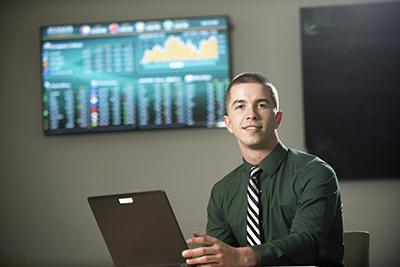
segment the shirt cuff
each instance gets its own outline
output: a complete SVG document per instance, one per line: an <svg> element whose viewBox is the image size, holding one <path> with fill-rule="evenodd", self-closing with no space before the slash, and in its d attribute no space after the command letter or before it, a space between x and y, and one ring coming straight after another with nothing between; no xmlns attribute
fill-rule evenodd
<svg viewBox="0 0 400 267"><path fill-rule="evenodd" d="M276 258L275 254L277 254L272 250L274 249L266 244L263 244L259 245L250 247L257 253L259 257L259 261L257 265L257 266L261 266L266 265L276 264Z"/></svg>

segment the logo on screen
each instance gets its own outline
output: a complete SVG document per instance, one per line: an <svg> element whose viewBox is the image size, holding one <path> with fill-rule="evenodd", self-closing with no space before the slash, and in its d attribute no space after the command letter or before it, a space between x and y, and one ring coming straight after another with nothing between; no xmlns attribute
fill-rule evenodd
<svg viewBox="0 0 400 267"><path fill-rule="evenodd" d="M118 33L119 27L120 26L116 23L111 23L108 28L108 29L111 34L115 34Z"/></svg>
<svg viewBox="0 0 400 267"><path fill-rule="evenodd" d="M174 22L171 20L165 20L162 25L163 25L164 29L168 31L173 29L174 25Z"/></svg>
<svg viewBox="0 0 400 267"><path fill-rule="evenodd" d="M82 25L80 29L80 31L81 35L85 36L89 35L89 34L91 30L91 29L89 25Z"/></svg>
<svg viewBox="0 0 400 267"><path fill-rule="evenodd" d="M135 30L138 32L143 32L145 29L146 25L145 23L140 21L141 22L136 22L134 26L135 26Z"/></svg>

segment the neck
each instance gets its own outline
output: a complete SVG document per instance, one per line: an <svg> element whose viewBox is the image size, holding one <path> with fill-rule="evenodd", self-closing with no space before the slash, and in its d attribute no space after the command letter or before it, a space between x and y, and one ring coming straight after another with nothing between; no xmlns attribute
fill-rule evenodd
<svg viewBox="0 0 400 267"><path fill-rule="evenodd" d="M273 143L269 146L264 148L258 149L254 149L243 147L239 145L243 158L249 163L253 165L257 165L258 164L268 155L269 155L278 143L280 139L278 139Z"/></svg>

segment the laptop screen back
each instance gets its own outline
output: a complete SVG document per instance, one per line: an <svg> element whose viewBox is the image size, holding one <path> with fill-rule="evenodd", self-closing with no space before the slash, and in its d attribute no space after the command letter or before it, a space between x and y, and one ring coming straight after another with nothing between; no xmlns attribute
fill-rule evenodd
<svg viewBox="0 0 400 267"><path fill-rule="evenodd" d="M149 192L145 192L116 195L88 197L88 200L96 220L104 239L115 265L118 266L161 266L185 263L185 259L181 256L181 252L187 248L187 246L166 195L164 191L153 191Z"/></svg>

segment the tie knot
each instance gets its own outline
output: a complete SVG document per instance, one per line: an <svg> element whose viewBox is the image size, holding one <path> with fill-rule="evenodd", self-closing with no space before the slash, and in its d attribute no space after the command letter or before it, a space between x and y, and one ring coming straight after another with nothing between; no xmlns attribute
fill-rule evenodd
<svg viewBox="0 0 400 267"><path fill-rule="evenodd" d="M253 177L254 178L258 176L258 175L262 170L259 166L255 165L254 167L253 165L250 171L250 177Z"/></svg>

